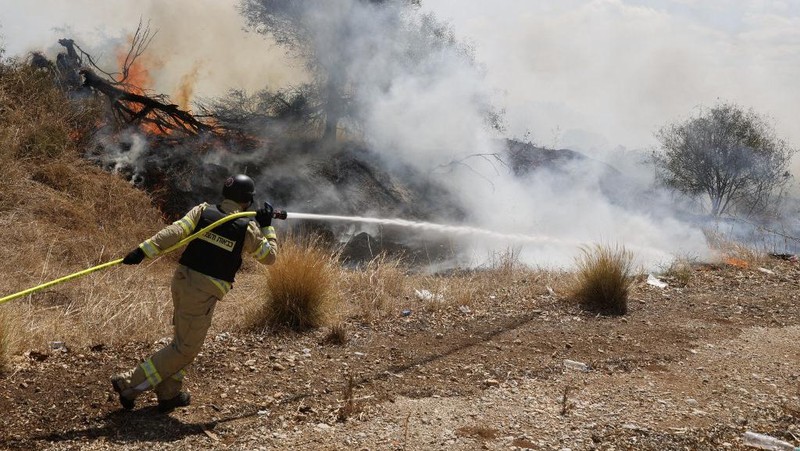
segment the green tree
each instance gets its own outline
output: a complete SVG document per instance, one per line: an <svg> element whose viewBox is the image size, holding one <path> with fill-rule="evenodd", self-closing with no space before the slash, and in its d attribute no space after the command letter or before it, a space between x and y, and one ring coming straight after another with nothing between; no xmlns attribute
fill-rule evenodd
<svg viewBox="0 0 800 451"><path fill-rule="evenodd" d="M791 157L795 151L784 140L777 137L773 125L764 117L755 113L752 109L745 110L735 104L721 103L713 107L700 109L696 116L661 128L655 135L661 146L654 154L654 161L659 179L667 186L691 196L707 196L711 215L716 216L734 212L749 214L764 211L776 197L780 195L791 177L787 170Z"/></svg>

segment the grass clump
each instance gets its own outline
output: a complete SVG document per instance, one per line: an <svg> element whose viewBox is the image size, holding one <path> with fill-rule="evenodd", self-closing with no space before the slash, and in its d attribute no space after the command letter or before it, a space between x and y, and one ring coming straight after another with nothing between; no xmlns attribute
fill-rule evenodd
<svg viewBox="0 0 800 451"><path fill-rule="evenodd" d="M577 258L576 281L573 294L578 301L582 308L592 312L613 315L624 315L627 311L627 303L629 291L633 280L631 276L633 255L622 246L607 246L597 245L591 248L583 248L581 256Z"/></svg>
<svg viewBox="0 0 800 451"><path fill-rule="evenodd" d="M250 321L250 330L260 330L285 327L293 330L300 331L321 327L331 322L337 313L338 299L336 285L338 271L334 255L327 251L315 240L308 240L304 242L297 242L287 239L280 248L276 263L264 269L268 273L264 290L264 303L254 314Z"/></svg>
<svg viewBox="0 0 800 451"><path fill-rule="evenodd" d="M323 341L324 343L338 346L342 346L347 343L349 338L345 324L340 322L341 323L334 324L329 330Z"/></svg>
<svg viewBox="0 0 800 451"><path fill-rule="evenodd" d="M688 285L692 278L695 270L692 267L692 262L688 259L682 258L672 261L671 263L666 269L663 275L667 279L680 286L684 287Z"/></svg>
<svg viewBox="0 0 800 451"><path fill-rule="evenodd" d="M399 310L406 290L406 273L399 260L389 258L384 253L376 257L363 267L346 273L346 296L350 301L356 317L366 322L395 313Z"/></svg>

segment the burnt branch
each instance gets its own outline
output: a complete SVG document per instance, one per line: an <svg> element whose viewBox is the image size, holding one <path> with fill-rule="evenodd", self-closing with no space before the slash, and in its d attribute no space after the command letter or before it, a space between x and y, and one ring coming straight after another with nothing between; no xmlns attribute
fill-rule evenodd
<svg viewBox="0 0 800 451"><path fill-rule="evenodd" d="M79 72L83 77L83 85L103 94L109 99L114 114L119 122L127 124L148 124L156 129L161 133L179 132L190 135L196 135L203 132L216 132L215 127L199 120L189 112L181 109L176 105L167 103L168 99L164 96L150 97L125 90L97 75L91 69L84 69Z"/></svg>
<svg viewBox="0 0 800 451"><path fill-rule="evenodd" d="M130 69L138 57L142 55L157 33L156 31L151 34L149 20L147 24L143 29L141 17L131 41L130 47L122 64L122 78L116 81L121 84L124 84L128 77Z"/></svg>
<svg viewBox="0 0 800 451"><path fill-rule="evenodd" d="M126 81L129 77L131 68L139 57L143 54L154 38L158 31L151 32L149 22L143 27L141 17L136 30L131 38L130 46L123 61L119 72L109 72L101 68L88 52L85 51L71 39L62 39L58 42L67 49L69 58L74 62L73 66L78 67L83 65L83 57L87 60L89 66L109 79L111 84L127 86Z"/></svg>

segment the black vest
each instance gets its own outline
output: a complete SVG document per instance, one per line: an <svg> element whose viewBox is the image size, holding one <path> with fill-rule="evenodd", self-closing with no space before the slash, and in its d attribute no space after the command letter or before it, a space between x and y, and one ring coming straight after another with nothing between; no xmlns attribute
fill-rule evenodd
<svg viewBox="0 0 800 451"><path fill-rule="evenodd" d="M241 251L244 245L245 237L250 218L244 217L226 222L205 233L192 241L188 244L181 258L179 263L206 275L233 283L235 275L242 263ZM192 233L196 232L227 216L216 206L210 205L203 210L199 221Z"/></svg>

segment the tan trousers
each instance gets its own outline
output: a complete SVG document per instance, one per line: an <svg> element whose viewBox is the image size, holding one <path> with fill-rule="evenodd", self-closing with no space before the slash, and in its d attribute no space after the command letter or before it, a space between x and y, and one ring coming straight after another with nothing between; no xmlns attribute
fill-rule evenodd
<svg viewBox="0 0 800 451"><path fill-rule="evenodd" d="M159 400L166 400L175 397L181 390L184 374L184 368L191 363L200 351L210 325L216 304L221 295L206 276L180 265L172 278L171 290L174 309L173 318L174 333L172 341L136 367L120 375L122 379L121 385L123 396L133 399L145 390L154 389Z"/></svg>

